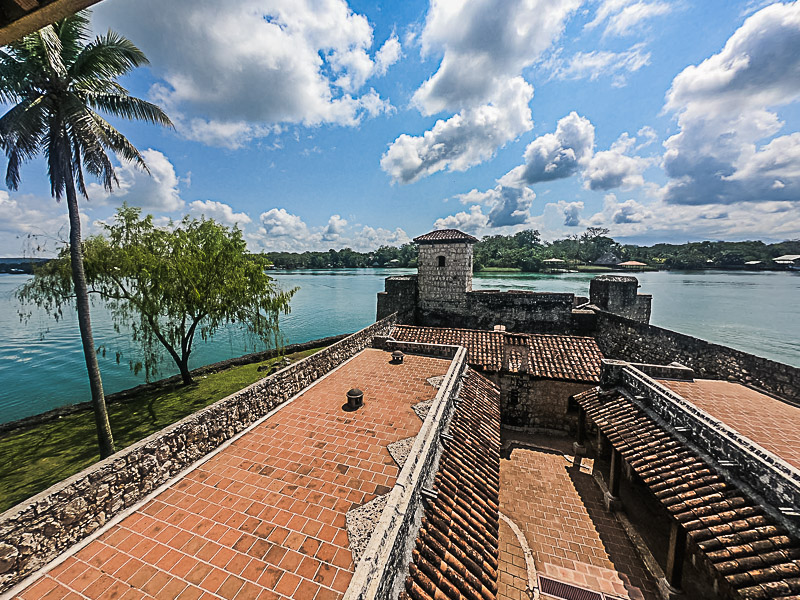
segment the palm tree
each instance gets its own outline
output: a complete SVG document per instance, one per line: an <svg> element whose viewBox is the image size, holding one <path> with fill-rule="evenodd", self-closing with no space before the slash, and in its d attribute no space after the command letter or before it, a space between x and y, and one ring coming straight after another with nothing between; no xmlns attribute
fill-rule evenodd
<svg viewBox="0 0 800 600"><path fill-rule="evenodd" d="M114 116L171 126L171 121L159 107L130 95L115 79L148 62L143 53L129 40L112 31L90 42L89 12L83 11L42 29L0 49L0 101L15 105L0 118L0 145L8 158L6 182L11 190L18 189L21 165L41 153L46 157L52 195L59 201L66 196L70 229L69 244L72 274L82 345L88 372L101 458L115 453L91 328L88 293L84 272L80 220L77 193L88 199L83 170L99 179L108 192L118 180L106 150L111 150L122 159L133 162L146 171L147 167L138 150L96 111L100 110Z"/></svg>

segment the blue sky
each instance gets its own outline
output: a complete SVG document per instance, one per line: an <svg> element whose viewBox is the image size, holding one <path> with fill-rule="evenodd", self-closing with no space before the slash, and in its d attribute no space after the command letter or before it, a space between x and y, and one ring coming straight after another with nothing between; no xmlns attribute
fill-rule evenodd
<svg viewBox="0 0 800 600"><path fill-rule="evenodd" d="M93 11L96 31L112 28L133 40L152 61L123 82L133 94L161 103L177 126L173 131L125 121L115 123L144 153L153 177L120 164L120 189L109 196L95 185L82 207L87 234L126 200L165 221L190 213L241 226L252 250L369 249L385 243L398 245L435 227L455 227L480 236L536 228L546 240L582 232L588 226L607 227L616 239L646 244L707 239L797 239L800 230L800 3L706 0L517 0L372 2L335 0L244 0L223 4L213 0L103 0ZM30 232L46 254L66 235L66 208L49 197L45 165L40 159L25 167L19 192L0 191L0 255L14 255L31 251Z"/></svg>

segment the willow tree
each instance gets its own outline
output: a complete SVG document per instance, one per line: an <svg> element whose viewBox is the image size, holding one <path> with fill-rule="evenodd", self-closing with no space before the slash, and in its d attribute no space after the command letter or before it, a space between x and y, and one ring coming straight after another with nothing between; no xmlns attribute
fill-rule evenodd
<svg viewBox="0 0 800 600"><path fill-rule="evenodd" d="M165 350L176 365L185 384L193 383L188 363L196 339L208 339L222 326L235 323L245 326L252 336L271 345L279 342L279 314L289 312L289 303L294 290L281 291L266 272L271 261L260 255L249 255L241 230L236 227L230 228L211 220L185 217L181 222L168 227L156 227L150 214L142 219L140 209L122 205L111 223L103 225L106 234L89 238L84 245L85 272L90 293L102 298L117 327L131 330L134 340L140 345L142 360L130 362L133 369L144 368L148 379L158 371ZM69 295L70 258L66 253L36 271L34 279L21 289L20 295L56 311Z"/></svg>
<svg viewBox="0 0 800 600"><path fill-rule="evenodd" d="M69 250L72 285L96 421L101 458L113 454L114 449L91 327L88 291L84 274L78 194L87 199L84 171L98 178L108 192L119 182L107 151L112 151L122 160L133 162L147 172L147 167L138 150L116 129L101 116L100 112L117 117L171 126L170 120L159 107L130 95L117 81L119 77L148 62L145 56L132 42L112 31L91 41L88 12L73 15L0 49L0 101L15 105L0 118L0 144L8 159L6 182L12 191L19 187L21 165L41 153L46 159L52 196L58 201L66 197L69 220Z"/></svg>

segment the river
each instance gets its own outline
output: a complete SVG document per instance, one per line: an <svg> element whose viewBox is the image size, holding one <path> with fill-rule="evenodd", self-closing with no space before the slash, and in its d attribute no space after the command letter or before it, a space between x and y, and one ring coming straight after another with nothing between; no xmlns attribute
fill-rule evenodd
<svg viewBox="0 0 800 600"><path fill-rule="evenodd" d="M638 273L642 293L653 294L652 324L657 325L800 367L800 273L725 271L683 272L665 271ZM0 275L0 424L88 398L88 386L75 313L67 309L59 322L37 311L28 322L21 322L13 291L28 279L27 275ZM357 330L375 321L376 293L382 290L385 276L415 272L401 269L354 269L313 271L276 271L275 277L284 289L299 287L292 301L292 312L281 319L285 343L294 343ZM128 359L138 354L126 335L115 332L108 314L99 303L93 307L92 316L96 345L105 344L108 350L99 362L107 394L145 382L143 374L134 375L128 366ZM587 296L591 274L567 274L555 275L505 273L499 274L475 274L474 289L520 289L574 293ZM230 327L218 333L212 341L197 343L191 359L192 368L257 350L237 327ZM163 377L178 372L171 363L164 363ZM117 349L125 355L119 365L114 357Z"/></svg>

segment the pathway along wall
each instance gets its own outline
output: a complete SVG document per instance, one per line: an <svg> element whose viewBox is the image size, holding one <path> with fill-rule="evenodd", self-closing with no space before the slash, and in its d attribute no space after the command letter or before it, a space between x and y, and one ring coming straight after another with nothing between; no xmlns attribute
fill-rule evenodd
<svg viewBox="0 0 800 600"><path fill-rule="evenodd" d="M675 361L693 369L698 378L733 380L746 384L796 403L800 403L800 369L690 336L651 325L641 323L600 310L594 310L597 316L595 337L601 350L606 357L640 363L667 364Z"/></svg>
<svg viewBox="0 0 800 600"><path fill-rule="evenodd" d="M390 316L201 410L100 462L8 510L0 516L0 593L15 585L25 577L104 525L110 518L136 503L185 468L203 457L358 352L370 345L374 335L389 335L397 316Z"/></svg>

